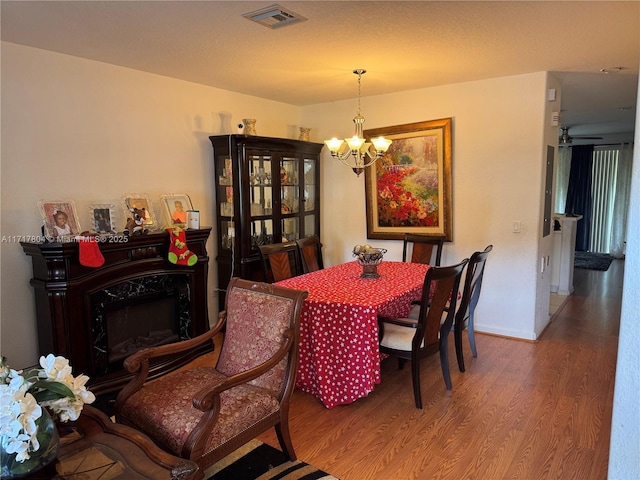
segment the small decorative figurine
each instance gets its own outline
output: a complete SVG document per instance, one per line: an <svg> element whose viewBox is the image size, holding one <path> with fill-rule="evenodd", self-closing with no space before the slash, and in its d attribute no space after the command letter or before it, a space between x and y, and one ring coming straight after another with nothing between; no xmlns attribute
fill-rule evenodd
<svg viewBox="0 0 640 480"><path fill-rule="evenodd" d="M141 209L129 207L129 211L132 213L132 217L127 218L126 225L123 233L128 236L135 235L139 235L148 233L148 230L144 228L144 221L146 213L145 208L141 208Z"/></svg>

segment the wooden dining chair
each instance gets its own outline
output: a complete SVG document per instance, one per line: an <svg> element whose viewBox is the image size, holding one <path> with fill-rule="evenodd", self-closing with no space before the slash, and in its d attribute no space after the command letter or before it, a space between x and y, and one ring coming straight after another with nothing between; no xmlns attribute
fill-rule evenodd
<svg viewBox="0 0 640 480"><path fill-rule="evenodd" d="M264 281L268 283L273 283L299 275L303 273L297 243L293 241L274 244L260 245L259 250L263 269Z"/></svg>
<svg viewBox="0 0 640 480"><path fill-rule="evenodd" d="M477 352L474 333L474 312L480 296L482 282L487 258L493 247L494 246L488 245L483 252L474 252L470 258L467 268L462 296L455 313L454 334L454 339L459 370L463 373L465 370L462 343L462 331L466 328L473 357L477 357Z"/></svg>
<svg viewBox="0 0 640 480"><path fill-rule="evenodd" d="M303 273L308 273L319 270L324 269L322 254L322 245L318 236L314 235L312 236L303 238L296 241L299 249L299 253L302 265Z"/></svg>
<svg viewBox="0 0 640 480"><path fill-rule="evenodd" d="M406 360L411 360L414 396L416 407L422 410L422 402L420 380L420 358L439 352L441 367L446 388L452 388L448 356L448 336L452 328L460 281L468 259L464 259L461 263L451 266L429 268L425 275L417 318L401 318L379 317L380 352L397 357L399 369L402 369Z"/></svg>
<svg viewBox="0 0 640 480"><path fill-rule="evenodd" d="M430 236L414 234L404 234L403 253L402 262L410 261L412 263L419 263L440 266L444 242L444 237L436 236ZM435 256L433 252L435 247Z"/></svg>

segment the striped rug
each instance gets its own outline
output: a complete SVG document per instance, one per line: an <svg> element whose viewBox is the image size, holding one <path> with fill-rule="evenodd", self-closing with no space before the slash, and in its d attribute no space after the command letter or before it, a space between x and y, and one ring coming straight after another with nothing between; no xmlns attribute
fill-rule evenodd
<svg viewBox="0 0 640 480"><path fill-rule="evenodd" d="M205 471L205 478L209 480L340 480L300 460L293 462L288 461L284 453L272 447L257 440L252 440Z"/></svg>

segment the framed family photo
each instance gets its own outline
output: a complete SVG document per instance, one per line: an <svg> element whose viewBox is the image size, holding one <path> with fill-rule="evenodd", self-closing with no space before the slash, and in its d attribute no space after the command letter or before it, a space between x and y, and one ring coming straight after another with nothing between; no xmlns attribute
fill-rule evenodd
<svg viewBox="0 0 640 480"><path fill-rule="evenodd" d="M170 224L179 225L183 227L186 225L187 219L187 210L193 210L193 206L190 197L186 194L163 194L161 197L166 216Z"/></svg>
<svg viewBox="0 0 640 480"><path fill-rule="evenodd" d="M146 229L153 230L157 229L157 223L154 212L153 207L148 195L145 193L130 193L124 195L122 198L125 217L124 216L126 224L126 219L131 217L130 208L144 209L145 213L144 225Z"/></svg>
<svg viewBox="0 0 640 480"><path fill-rule="evenodd" d="M108 204L90 204L89 215L90 224L95 232L102 234L113 234L117 232L117 218L116 209L114 204Z"/></svg>
<svg viewBox="0 0 640 480"><path fill-rule="evenodd" d="M38 206L44 223L46 235L54 237L65 237L77 235L81 232L77 213L74 202L70 200L52 201L43 200L38 202Z"/></svg>
<svg viewBox="0 0 640 480"><path fill-rule="evenodd" d="M369 139L379 136L383 136L393 141L383 157L365 170L365 181L367 224L367 239L402 239L406 233L445 237L445 241L452 241L452 167L451 140L452 118L441 119L368 130L363 131L365 138Z"/></svg>

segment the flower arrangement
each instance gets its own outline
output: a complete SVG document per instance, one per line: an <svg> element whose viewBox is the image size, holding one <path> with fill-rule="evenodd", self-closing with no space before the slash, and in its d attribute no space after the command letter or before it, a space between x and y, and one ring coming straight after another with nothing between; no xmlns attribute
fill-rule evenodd
<svg viewBox="0 0 640 480"><path fill-rule="evenodd" d="M29 459L31 454L40 448L37 420L43 415L43 407L47 408L56 417L61 421L76 420L79 416L84 405L95 401L95 395L87 390L85 385L90 378L85 375L73 376L71 367L66 357L50 355L40 357L40 368L32 368L23 373L9 368L3 356L0 362L0 435L3 439L3 447L7 454L16 454L16 462L23 462Z"/></svg>

